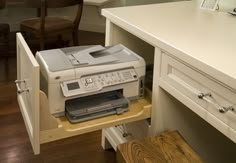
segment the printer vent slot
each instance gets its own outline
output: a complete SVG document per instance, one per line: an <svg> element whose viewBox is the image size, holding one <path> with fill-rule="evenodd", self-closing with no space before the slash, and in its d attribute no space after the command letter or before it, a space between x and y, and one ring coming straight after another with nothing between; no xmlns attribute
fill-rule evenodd
<svg viewBox="0 0 236 163"><path fill-rule="evenodd" d="M144 87L145 77L141 77L139 81L139 97L144 97L144 89L145 91Z"/></svg>

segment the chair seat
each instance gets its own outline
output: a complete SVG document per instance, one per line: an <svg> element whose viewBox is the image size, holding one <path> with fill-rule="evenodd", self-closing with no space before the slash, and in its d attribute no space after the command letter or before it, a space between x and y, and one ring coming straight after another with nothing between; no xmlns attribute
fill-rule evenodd
<svg viewBox="0 0 236 163"><path fill-rule="evenodd" d="M24 35L27 39L27 34L29 34L35 38L38 39L40 46L40 50L44 50L45 48L45 41L47 41L50 37L55 39L56 37L54 36L58 36L57 37L60 42L63 42L63 37L68 35L69 33L72 37L73 41L73 45L76 46L78 45L78 29L82 14L84 0L45 0L36 0L38 1L32 0L24 0L24 3L29 7L37 8L38 13L39 17L37 17L29 19L22 21L20 25L20 29L24 34ZM70 6L77 6L76 13L73 20L68 19L63 16L49 16L48 13L48 9L53 8L61 8L68 7Z"/></svg>
<svg viewBox="0 0 236 163"><path fill-rule="evenodd" d="M45 20L45 32L49 34L51 32L55 34L57 31L61 33L63 31L72 31L74 25L72 21L59 17L46 17ZM21 29L22 31L26 31L30 30L35 33L38 34L40 33L40 18L34 18L26 20L22 22L21 23Z"/></svg>

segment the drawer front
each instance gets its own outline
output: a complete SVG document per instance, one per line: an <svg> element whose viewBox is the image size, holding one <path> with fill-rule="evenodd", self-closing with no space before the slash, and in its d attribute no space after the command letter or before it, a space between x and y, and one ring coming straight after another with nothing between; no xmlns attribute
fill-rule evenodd
<svg viewBox="0 0 236 163"><path fill-rule="evenodd" d="M39 117L38 119L39 111L39 66L25 41L23 37L20 33L17 33L17 37L16 35L17 41L17 78L16 82L17 92L17 96L19 105L25 124L33 149L33 150L35 154L39 154Z"/></svg>
<svg viewBox="0 0 236 163"><path fill-rule="evenodd" d="M230 88L208 76L202 72L190 67L179 61L166 54L163 54L162 59L161 75L161 79L166 82L183 95L194 103L198 105L202 108L208 113L212 114L222 122L232 129L236 130L236 113L234 107L236 110L236 91ZM206 119L207 114L204 114Z"/></svg>

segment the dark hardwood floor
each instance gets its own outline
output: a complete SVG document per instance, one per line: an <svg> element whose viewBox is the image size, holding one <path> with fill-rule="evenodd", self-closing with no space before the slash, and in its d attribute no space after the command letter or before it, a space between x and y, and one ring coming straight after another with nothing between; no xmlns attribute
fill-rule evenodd
<svg viewBox="0 0 236 163"><path fill-rule="evenodd" d="M34 155L31 146L26 130L16 99L16 90L14 82L13 82L16 78L16 70L15 33L11 33L10 42L10 48L8 49L0 43L0 163L112 163L116 162L115 159L115 152L112 150L108 150L104 151L101 146L101 131L98 131L52 142L41 145L41 155ZM87 45L104 44L104 34L94 33L90 32L80 31L80 45ZM7 60L6 58L2 57L6 52L10 52L11 57Z"/></svg>

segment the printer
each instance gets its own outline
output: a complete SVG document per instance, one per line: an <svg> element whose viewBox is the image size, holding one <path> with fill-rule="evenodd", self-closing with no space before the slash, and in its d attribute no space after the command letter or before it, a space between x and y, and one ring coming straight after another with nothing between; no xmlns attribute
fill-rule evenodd
<svg viewBox="0 0 236 163"><path fill-rule="evenodd" d="M144 92L145 64L144 59L123 45L119 44L108 47L104 47L100 45L88 46L82 46L48 50L40 51L36 53L36 59L40 66L40 89L48 96L49 107L50 113L56 117L58 117L66 115L70 122L74 123L113 114L121 114L128 110L128 106L129 100L137 99L143 96Z"/></svg>

